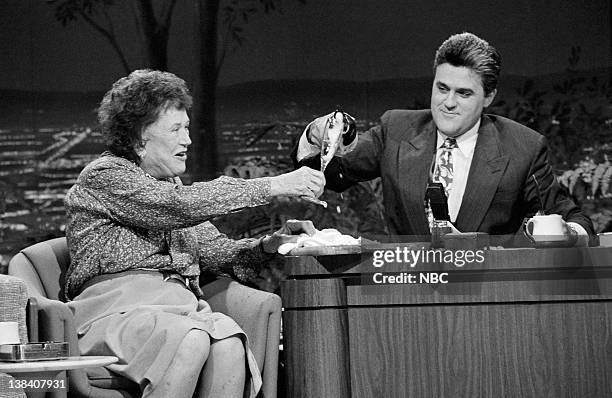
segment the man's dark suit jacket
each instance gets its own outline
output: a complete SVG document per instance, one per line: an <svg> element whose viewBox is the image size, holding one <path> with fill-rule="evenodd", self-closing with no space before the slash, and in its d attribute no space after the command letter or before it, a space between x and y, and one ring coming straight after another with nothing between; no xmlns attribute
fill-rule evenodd
<svg viewBox="0 0 612 398"><path fill-rule="evenodd" d="M594 233L590 219L584 215L557 183L547 157L547 146L544 136L507 118L483 114L465 191L457 218L454 224L460 232L484 232L494 235L513 235L521 230L524 218L533 216L540 207L534 176L539 185L545 214L561 214L565 220L579 223L590 235ZM424 198L434 155L437 137L436 128L429 110L389 110L381 118L381 124L360 135L356 148L342 158L335 157L326 170L327 187L340 192L357 182L370 180L380 176L382 180L385 210L390 235L429 235L428 223L424 211ZM314 168L319 168L319 156L299 162Z"/></svg>

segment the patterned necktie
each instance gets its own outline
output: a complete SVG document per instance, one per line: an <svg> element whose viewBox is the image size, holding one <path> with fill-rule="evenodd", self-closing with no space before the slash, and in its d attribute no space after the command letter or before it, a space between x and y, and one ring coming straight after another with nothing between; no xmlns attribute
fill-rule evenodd
<svg viewBox="0 0 612 398"><path fill-rule="evenodd" d="M453 174L453 165L452 150L458 147L456 139L449 137L445 139L442 147L442 151L436 164L433 176L433 182L440 182L444 188L448 199L451 188L452 190Z"/></svg>

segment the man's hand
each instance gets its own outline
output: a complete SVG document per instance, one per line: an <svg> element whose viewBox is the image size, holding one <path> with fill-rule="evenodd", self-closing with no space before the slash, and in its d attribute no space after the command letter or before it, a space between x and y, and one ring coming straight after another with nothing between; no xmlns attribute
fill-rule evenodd
<svg viewBox="0 0 612 398"><path fill-rule="evenodd" d="M296 242L300 234L306 233L310 236L314 235L317 231L311 220L287 220L284 226L270 236L267 236L262 239L262 248L267 253L276 253L280 245L287 243L292 243Z"/></svg>
<svg viewBox="0 0 612 398"><path fill-rule="evenodd" d="M583 227L578 224L571 222L564 222L565 234L568 239L568 245L572 246L583 247L587 247L589 242L589 235Z"/></svg>
<svg viewBox="0 0 612 398"><path fill-rule="evenodd" d="M341 131L338 131L336 135L341 134L337 148L336 155L341 156L346 153L350 152L355 141L356 135L356 128L355 119L346 112L336 111L321 117L317 118L307 126L304 133L309 144L310 144L320 149L325 136L326 129L333 130L341 127ZM332 120L332 125L330 128L330 120Z"/></svg>

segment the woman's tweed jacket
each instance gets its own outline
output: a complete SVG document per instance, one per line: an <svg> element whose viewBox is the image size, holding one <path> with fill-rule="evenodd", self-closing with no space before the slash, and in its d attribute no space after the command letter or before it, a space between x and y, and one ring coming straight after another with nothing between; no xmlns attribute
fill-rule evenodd
<svg viewBox="0 0 612 398"><path fill-rule="evenodd" d="M65 203L68 219L66 233L72 261L65 277L65 295L69 299L78 295L84 283L98 275L137 269L172 270L189 279L190 286L198 296L198 275L203 271L232 276L243 281L255 276L262 263L270 259L269 255L263 253L257 239L231 240L217 230L207 219L243 208L267 204L270 197L270 181L266 178L247 180L223 177L207 182L197 182L189 186L182 185L179 178L158 180L150 176L135 164L123 158L106 153L85 167L65 197Z"/></svg>

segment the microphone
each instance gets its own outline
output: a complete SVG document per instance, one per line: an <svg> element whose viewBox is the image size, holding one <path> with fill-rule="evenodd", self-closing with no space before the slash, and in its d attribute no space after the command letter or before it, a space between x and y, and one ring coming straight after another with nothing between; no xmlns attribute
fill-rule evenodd
<svg viewBox="0 0 612 398"><path fill-rule="evenodd" d="M450 221L450 218L448 208L447 197L444 188L442 184L438 182L430 182L427 186L425 198L429 203L433 216L436 221Z"/></svg>

